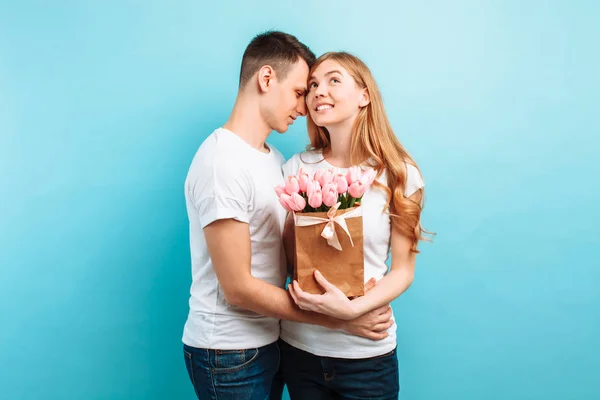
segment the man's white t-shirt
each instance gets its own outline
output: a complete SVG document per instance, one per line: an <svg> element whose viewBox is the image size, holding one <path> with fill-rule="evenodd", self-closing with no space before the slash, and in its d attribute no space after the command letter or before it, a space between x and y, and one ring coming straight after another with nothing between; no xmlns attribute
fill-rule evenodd
<svg viewBox="0 0 600 400"><path fill-rule="evenodd" d="M340 330L333 330L320 326L281 320L281 338L292 346L319 356L354 359L372 357L385 354L393 350L396 346L396 322L387 330L389 336L381 341L374 341L364 338L351 335ZM388 197L387 193L380 188L373 186L364 195L361 202L363 209L364 265L364 282L372 278L379 280L388 272L387 260L390 253L391 223L389 214L385 208ZM334 167L324 159L321 151L311 151L295 155L283 165L284 178L290 175L297 175L298 169L302 168L312 174L317 170L334 168L345 174L347 169ZM416 167L406 163L407 177L405 195L410 196L425 185ZM387 187L387 178L385 170L377 180Z"/></svg>
<svg viewBox="0 0 600 400"><path fill-rule="evenodd" d="M192 271L192 281L189 304L190 308L183 335L183 342L191 347L230 350L254 348L264 346L277 340L280 332L279 319L266 317L227 303L216 276L208 251L203 229L216 220L230 218L249 224L251 244L251 274L255 277L278 287L284 288L286 276L285 255L281 240L285 218L285 211L279 203L274 190L274 186L285 184L280 169L285 160L281 154L271 145L267 154L252 147L231 131L219 127L201 145L192 162L185 183L185 196L188 215ZM231 251L236 252L236 243L231 242Z"/></svg>

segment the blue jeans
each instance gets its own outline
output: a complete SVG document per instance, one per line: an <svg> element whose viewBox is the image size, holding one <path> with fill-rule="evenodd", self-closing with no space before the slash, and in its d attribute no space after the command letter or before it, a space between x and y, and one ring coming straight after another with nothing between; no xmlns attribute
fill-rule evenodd
<svg viewBox="0 0 600 400"><path fill-rule="evenodd" d="M280 355L277 341L269 345L259 348L240 350L222 350L200 349L184 345L184 357L187 371L199 400L255 400L281 399L283 387L282 377L278 373L280 361Z"/></svg>
<svg viewBox="0 0 600 400"><path fill-rule="evenodd" d="M283 375L291 400L316 400L335 399L344 400L357 399L382 400L397 399L399 394L399 381L398 362L395 350L383 355L369 358L357 359L348 359L317 356L294 347L281 340L279 342L281 353L281 367Z"/></svg>

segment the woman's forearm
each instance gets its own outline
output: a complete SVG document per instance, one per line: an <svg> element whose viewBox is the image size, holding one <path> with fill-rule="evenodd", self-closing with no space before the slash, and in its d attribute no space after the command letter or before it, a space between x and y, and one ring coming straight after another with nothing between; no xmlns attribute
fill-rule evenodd
<svg viewBox="0 0 600 400"><path fill-rule="evenodd" d="M351 301L355 316L359 316L384 305L388 304L406 291L412 283L414 276L414 271L410 268L397 268L392 270L371 289L366 294Z"/></svg>

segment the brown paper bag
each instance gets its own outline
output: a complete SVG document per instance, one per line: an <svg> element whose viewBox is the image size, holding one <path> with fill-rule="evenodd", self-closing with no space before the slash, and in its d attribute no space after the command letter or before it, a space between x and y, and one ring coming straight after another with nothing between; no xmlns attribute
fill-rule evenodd
<svg viewBox="0 0 600 400"><path fill-rule="evenodd" d="M363 224L362 215L345 219L347 226L352 238L353 246L347 234L338 224L334 223L336 233L342 248L341 251L329 245L327 240L321 234L326 226L326 222L310 226L294 226L295 240L294 277L304 291L314 294L321 294L325 292L314 278L314 272L317 268L328 281L336 286L349 297L360 296L364 295L364 260L363 237ZM317 212L313 213L302 213L298 215L317 217L327 219L327 212ZM336 216L352 211L352 209L336 210Z"/></svg>

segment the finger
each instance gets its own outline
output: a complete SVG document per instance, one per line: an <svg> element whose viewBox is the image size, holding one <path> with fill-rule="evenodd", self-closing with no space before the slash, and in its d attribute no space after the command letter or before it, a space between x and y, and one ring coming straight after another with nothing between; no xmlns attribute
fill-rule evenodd
<svg viewBox="0 0 600 400"><path fill-rule="evenodd" d="M386 305L381 307L381 311L380 314L391 314L392 312L392 310L390 306L388 305Z"/></svg>
<svg viewBox="0 0 600 400"><path fill-rule="evenodd" d="M332 284L317 270L315 270L314 273L315 280L328 292L334 291L339 289Z"/></svg>
<svg viewBox="0 0 600 400"><path fill-rule="evenodd" d="M375 323L384 323L390 321L391 321L392 313L390 312L388 313L380 314L374 319Z"/></svg>
<svg viewBox="0 0 600 400"><path fill-rule="evenodd" d="M296 305L302 310L308 310L313 311L309 309L309 306L300 299L298 297L294 290L292 285L290 285L290 293Z"/></svg>
<svg viewBox="0 0 600 400"><path fill-rule="evenodd" d="M364 337L373 340L378 341L386 338L386 337L390 335L386 332L374 332L368 331L362 336Z"/></svg>
<svg viewBox="0 0 600 400"><path fill-rule="evenodd" d="M300 299L302 298L305 292L302 290L297 280L293 280L292 282L292 286L294 289L296 296Z"/></svg>
<svg viewBox="0 0 600 400"><path fill-rule="evenodd" d="M299 302L298 301L297 295L295 292L295 290L292 284L289 284L288 286L288 290L295 303L298 305Z"/></svg>
<svg viewBox="0 0 600 400"><path fill-rule="evenodd" d="M377 324L371 327L371 330L374 332L382 332L386 330L387 328L385 323L379 323L381 324Z"/></svg>
<svg viewBox="0 0 600 400"><path fill-rule="evenodd" d="M393 324L393 321L390 320L385 322L376 324L371 328L372 331L377 332L381 332L385 331L390 328Z"/></svg>
<svg viewBox="0 0 600 400"><path fill-rule="evenodd" d="M304 293L295 279L290 286L293 293L293 297L295 302L298 306L300 308L304 310L306 309L306 305L303 299L303 295Z"/></svg>
<svg viewBox="0 0 600 400"><path fill-rule="evenodd" d="M394 323L394 321L393 320L389 320L389 321L385 323L386 328L385 328L386 330L390 328Z"/></svg>
<svg viewBox="0 0 600 400"><path fill-rule="evenodd" d="M300 306L307 307L302 309L308 309L313 310L321 303L320 299L322 295L314 295L303 291L300 286L295 279L292 284L296 294L298 300L297 304Z"/></svg>
<svg viewBox="0 0 600 400"><path fill-rule="evenodd" d="M374 287L375 287L376 281L374 278L370 278L365 284L364 287L364 291L365 293Z"/></svg>

